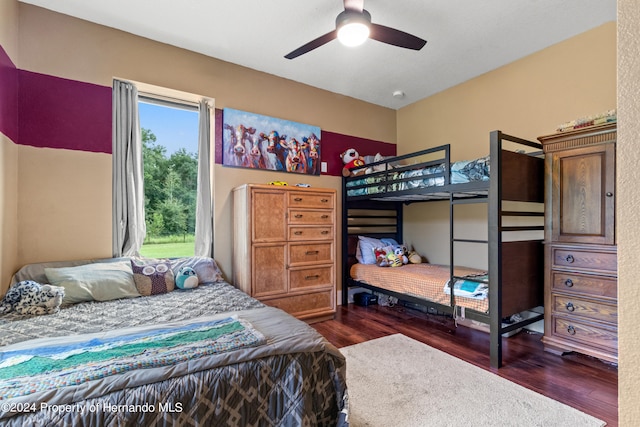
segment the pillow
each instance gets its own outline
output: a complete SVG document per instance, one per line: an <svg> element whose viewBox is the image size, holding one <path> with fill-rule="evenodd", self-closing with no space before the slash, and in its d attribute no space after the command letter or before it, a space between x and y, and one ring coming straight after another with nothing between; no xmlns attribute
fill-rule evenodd
<svg viewBox="0 0 640 427"><path fill-rule="evenodd" d="M358 261L362 264L376 264L375 254L374 252L375 248L385 246L385 244L381 240L364 236L358 236L358 246L356 250L356 257Z"/></svg>
<svg viewBox="0 0 640 427"><path fill-rule="evenodd" d="M198 283L208 283L225 281L224 280L223 276L214 259L207 257L194 256L190 257L171 259L170 261L174 276L177 276L179 271L183 267L190 267L195 271L198 278Z"/></svg>
<svg viewBox="0 0 640 427"><path fill-rule="evenodd" d="M44 268L45 274L50 284L63 287L66 291L62 303L76 303L86 301L105 301L122 298L131 298L141 296L136 288L130 263L127 259L122 261L105 263L92 263L73 267L51 268Z"/></svg>
<svg viewBox="0 0 640 427"><path fill-rule="evenodd" d="M165 259L131 259L131 267L133 271L133 275L135 286L140 294L145 296L161 294L171 292L175 287L175 282L174 275L169 260Z"/></svg>

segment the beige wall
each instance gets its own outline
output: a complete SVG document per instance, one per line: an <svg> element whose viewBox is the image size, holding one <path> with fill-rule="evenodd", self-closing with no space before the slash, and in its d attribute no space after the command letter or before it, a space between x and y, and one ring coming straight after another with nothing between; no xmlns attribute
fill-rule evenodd
<svg viewBox="0 0 640 427"><path fill-rule="evenodd" d="M20 69L111 87L113 77L122 78L214 98L216 108L229 107L319 126L325 130L394 143L396 136L396 111L359 101L149 40L28 5L20 4ZM64 150L25 149L20 150L20 177L21 211L19 252L21 263L54 259L71 259L80 257L111 256L111 173L110 156ZM215 166L214 170L216 235L215 239L216 257L227 278L231 277L231 235L232 213L229 197L232 187L247 182L266 182L276 180L291 180L291 175ZM312 186L337 188L341 185L338 177L304 177ZM43 163L57 166L39 170L29 165ZM46 210L28 209L39 205L47 206Z"/></svg>
<svg viewBox="0 0 640 427"><path fill-rule="evenodd" d="M398 111L398 153L408 153L425 147L450 143L452 160L470 159L489 154L489 132L496 130L535 141L537 136L553 133L558 124L576 118L616 108L616 23L609 23L599 27L413 104ZM405 235L408 243L412 244L432 262L449 263L448 246L448 202L435 203L410 205L405 211ZM456 238L486 239L486 205L463 205L456 208ZM481 268L487 268L486 251L476 245L462 244L456 248L456 263Z"/></svg>
<svg viewBox="0 0 640 427"><path fill-rule="evenodd" d="M0 43L20 68L109 86L113 75L217 98L217 107L232 107L314 124L333 131L391 142L396 141L395 114L383 109L242 68L21 4L20 9L20 57L17 48L15 0L1 0L0 5ZM401 110L397 115L397 137L402 153L438 142L456 141L453 158L461 159L485 154L488 131L498 128L522 137L533 138L552 131L559 122L611 108L616 102L611 76L615 77L615 29L606 25ZM635 0L619 0L618 39L619 107L618 183L618 212L620 325L620 426L636 426L640 417L640 374L637 368L640 364L638 288L635 284L635 266L640 256L640 195L636 189L639 176L640 151L635 140L640 133L640 113L637 100L640 89L640 67L637 62L640 36L640 7ZM2 237L0 273L4 282L12 258L11 241L15 242L17 196L14 187L18 154L14 144L0 135L0 218ZM246 181L241 170L216 166L216 213L218 257L223 257L225 236L229 234L231 221L229 189ZM80 196L91 187L106 191L109 169L99 154L86 153L86 157L60 150L64 162L87 161L97 167L82 178L87 182L80 187L61 171L39 177L70 184L66 192ZM39 239L73 235L75 227L71 221L42 211L25 221L47 221L59 230L40 236L20 234L20 239L33 242L22 249L27 257L27 246L36 246ZM69 243L109 254L111 238L91 235L99 241L88 245L81 236L65 237L57 250L45 257L76 256L63 245ZM110 222L101 211L111 198L109 191L96 208L82 204L85 224L110 229ZM20 147L21 164L27 169L31 159L42 162L50 154ZM312 185L334 187L340 184L336 178L320 177ZM256 182L277 179L274 173L257 173L248 180ZM310 109L302 100L311 93L321 103ZM284 101L274 104L272 95L284 95ZM582 80L587 76L605 76L603 80ZM547 69L549 61L564 66ZM43 195L37 188L33 188L35 199ZM19 179L29 172L21 169ZM538 72L526 71L529 65ZM227 273L231 262L225 261ZM475 141L461 145L459 141ZM562 84L552 84L555 78ZM29 187L39 185L32 181Z"/></svg>
<svg viewBox="0 0 640 427"><path fill-rule="evenodd" d="M8 286L9 278L19 265L17 252L18 232L18 205L17 201L18 187L18 148L16 144L0 132L0 294L4 294L4 289ZM0 44L12 61L17 65L18 55L18 4L13 0L0 0Z"/></svg>
<svg viewBox="0 0 640 427"><path fill-rule="evenodd" d="M618 106L619 110L617 156L617 226L619 281L618 287L619 295L619 414L621 426L637 426L640 422L640 360L640 303L640 289L637 278L637 268L640 257L640 194L637 187L640 180L640 145L638 139L640 132L640 64L637 59L640 48L640 6L636 0L618 0Z"/></svg>

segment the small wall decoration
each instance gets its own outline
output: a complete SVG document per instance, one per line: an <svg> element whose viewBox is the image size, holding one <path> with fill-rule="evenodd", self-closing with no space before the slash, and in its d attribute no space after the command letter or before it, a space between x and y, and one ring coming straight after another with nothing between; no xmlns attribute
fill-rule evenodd
<svg viewBox="0 0 640 427"><path fill-rule="evenodd" d="M321 144L319 127L289 121L232 109L224 108L223 113L223 165L231 166L316 175L320 175Z"/></svg>

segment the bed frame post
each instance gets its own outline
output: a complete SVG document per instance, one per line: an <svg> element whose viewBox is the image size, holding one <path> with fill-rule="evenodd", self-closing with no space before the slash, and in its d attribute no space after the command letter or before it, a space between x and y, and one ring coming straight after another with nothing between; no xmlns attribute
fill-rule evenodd
<svg viewBox="0 0 640 427"><path fill-rule="evenodd" d="M342 301L342 305L346 307L348 304L349 272L348 259L348 205L347 198L346 179L343 175L342 180L342 211L343 209L341 226L342 228L342 250L341 254L342 262L342 281L341 285Z"/></svg>
<svg viewBox="0 0 640 427"><path fill-rule="evenodd" d="M491 176L489 191L488 211L489 265L489 278L491 285L489 289L490 339L490 366L499 369L502 365L502 271L501 267L502 261L502 208L501 204L502 196L501 170L502 152L502 132L493 130L490 134L490 142Z"/></svg>

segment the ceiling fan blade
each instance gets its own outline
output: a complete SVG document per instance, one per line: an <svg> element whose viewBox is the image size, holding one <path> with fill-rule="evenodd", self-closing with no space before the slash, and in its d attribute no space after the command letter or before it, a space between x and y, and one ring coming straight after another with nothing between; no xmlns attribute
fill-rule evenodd
<svg viewBox="0 0 640 427"><path fill-rule="evenodd" d="M286 55L285 56L286 59L293 59L321 46L337 38L337 31L333 29L333 31L321 36L298 48Z"/></svg>
<svg viewBox="0 0 640 427"><path fill-rule="evenodd" d="M344 6L345 10L353 10L355 11L362 12L364 7L364 0L344 0Z"/></svg>
<svg viewBox="0 0 640 427"><path fill-rule="evenodd" d="M420 50L427 42L421 38L399 30L381 25L372 23L370 30L370 38L381 42L404 48L416 50Z"/></svg>

